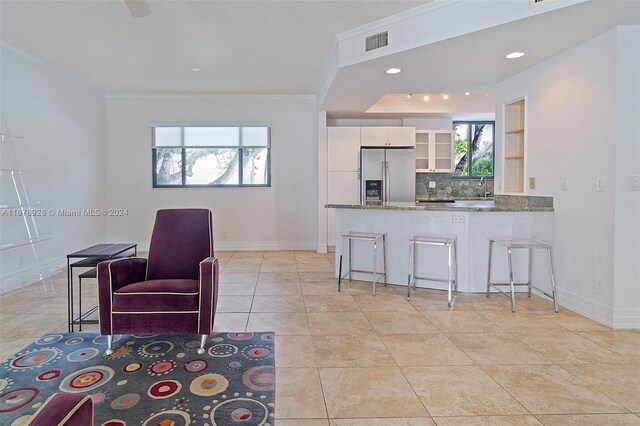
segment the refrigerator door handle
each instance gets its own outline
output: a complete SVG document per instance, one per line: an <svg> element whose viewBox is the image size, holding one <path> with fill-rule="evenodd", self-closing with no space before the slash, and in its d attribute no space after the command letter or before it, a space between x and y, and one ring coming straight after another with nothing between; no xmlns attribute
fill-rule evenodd
<svg viewBox="0 0 640 426"><path fill-rule="evenodd" d="M385 177L386 186L385 184L386 190L386 197L385 202L387 202L391 201L390 198L390 175L391 177L390 168L390 162L386 160L385 169L386 174Z"/></svg>

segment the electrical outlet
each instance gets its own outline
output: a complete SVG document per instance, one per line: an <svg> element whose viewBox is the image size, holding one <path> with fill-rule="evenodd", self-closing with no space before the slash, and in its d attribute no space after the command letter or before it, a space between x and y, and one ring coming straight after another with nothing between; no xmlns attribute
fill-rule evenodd
<svg viewBox="0 0 640 426"><path fill-rule="evenodd" d="M562 176L561 179L561 190L567 191L568 189L569 181L568 176Z"/></svg>
<svg viewBox="0 0 640 426"><path fill-rule="evenodd" d="M596 287L595 289L596 293L602 295L603 293L603 285L602 280L597 280L596 283Z"/></svg>
<svg viewBox="0 0 640 426"><path fill-rule="evenodd" d="M535 189L536 185L536 178L534 177L530 177L529 180L529 189Z"/></svg>
<svg viewBox="0 0 640 426"><path fill-rule="evenodd" d="M429 181L428 185L429 189L435 189L436 187L436 182L434 181Z"/></svg>
<svg viewBox="0 0 640 426"><path fill-rule="evenodd" d="M632 191L640 191L640 175L630 175L629 184L629 189Z"/></svg>
<svg viewBox="0 0 640 426"><path fill-rule="evenodd" d="M452 223L464 223L465 221L465 217L463 216L457 215L453 215L452 218Z"/></svg>
<svg viewBox="0 0 640 426"><path fill-rule="evenodd" d="M603 191L605 190L604 185L604 177L602 176L597 176L596 179L596 190L599 191Z"/></svg>

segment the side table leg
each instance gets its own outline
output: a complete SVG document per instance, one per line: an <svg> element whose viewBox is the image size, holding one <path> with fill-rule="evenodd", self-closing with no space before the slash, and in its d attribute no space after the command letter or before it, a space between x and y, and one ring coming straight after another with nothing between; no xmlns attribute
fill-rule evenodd
<svg viewBox="0 0 640 426"><path fill-rule="evenodd" d="M68 302L68 332L71 333L72 331L72 324L71 297L71 283L70 285L71 280L70 275L70 262L68 257L67 259L67 270L68 286L67 290Z"/></svg>

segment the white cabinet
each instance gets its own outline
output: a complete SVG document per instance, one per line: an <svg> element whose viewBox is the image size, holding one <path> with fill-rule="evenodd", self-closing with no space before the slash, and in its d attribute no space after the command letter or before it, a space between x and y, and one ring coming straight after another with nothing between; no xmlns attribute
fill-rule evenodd
<svg viewBox="0 0 640 426"><path fill-rule="evenodd" d="M355 171L356 172L328 172L328 193L327 199L329 203L358 203L360 195L360 185L359 172Z"/></svg>
<svg viewBox="0 0 640 426"><path fill-rule="evenodd" d="M357 171L359 167L360 137L360 127L329 127L327 136L328 148L328 172L341 171Z"/></svg>
<svg viewBox="0 0 640 426"><path fill-rule="evenodd" d="M407 147L415 147L415 137L416 129L413 127L387 127L388 135L388 146Z"/></svg>
<svg viewBox="0 0 640 426"><path fill-rule="evenodd" d="M361 127L328 127L327 132L327 166L328 170L327 193L327 203L347 203L359 202L360 193L359 188L360 182L359 175L360 161L359 157L360 151ZM327 245L335 247L335 209L328 209Z"/></svg>
<svg viewBox="0 0 640 426"><path fill-rule="evenodd" d="M454 156L455 136L453 131L449 130L416 130L415 135L416 159L416 172L427 173L451 173L454 168Z"/></svg>
<svg viewBox="0 0 640 426"><path fill-rule="evenodd" d="M361 146L378 146L382 147L387 146L388 140L388 134L387 127L361 127L361 140L360 142Z"/></svg>
<svg viewBox="0 0 640 426"><path fill-rule="evenodd" d="M375 127L361 127L361 146L372 147L380 146L381 147L415 147L415 127Z"/></svg>

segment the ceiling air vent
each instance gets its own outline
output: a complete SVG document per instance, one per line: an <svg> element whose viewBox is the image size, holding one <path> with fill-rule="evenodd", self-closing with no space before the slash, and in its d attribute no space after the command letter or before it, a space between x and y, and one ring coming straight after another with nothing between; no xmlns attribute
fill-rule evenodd
<svg viewBox="0 0 640 426"><path fill-rule="evenodd" d="M365 38L365 53L388 45L388 31L383 32L369 36Z"/></svg>
<svg viewBox="0 0 640 426"><path fill-rule="evenodd" d="M540 5L549 3L554 0L529 0L529 5L530 9L532 7L540 6Z"/></svg>

